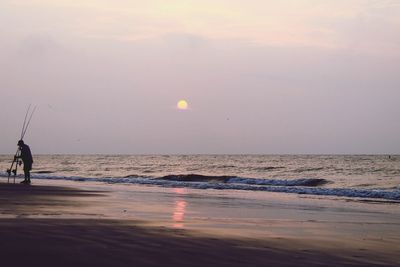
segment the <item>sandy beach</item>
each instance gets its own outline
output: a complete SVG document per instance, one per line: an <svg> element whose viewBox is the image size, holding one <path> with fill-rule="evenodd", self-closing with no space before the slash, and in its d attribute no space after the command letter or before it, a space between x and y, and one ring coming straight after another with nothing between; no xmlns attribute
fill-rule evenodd
<svg viewBox="0 0 400 267"><path fill-rule="evenodd" d="M400 250L398 214L388 211L389 216L380 222L378 218L383 214L369 210L364 214L347 214L345 208L341 211L328 208L323 212L319 221L311 219L303 220L289 204L294 200L279 200L284 206L275 205L271 197L269 210L251 205L251 201L245 197L229 200L219 193L207 199L208 212L203 211L204 200L196 199L196 191L183 193L182 189L163 189L152 187L133 187L122 193L118 187L110 187L100 184L89 187L71 183L46 182L38 185L29 186L0 183L0 258L3 266L195 266L398 266ZM247 213L242 210L235 206L240 202L247 202ZM304 209L300 212L307 218L313 218L311 213ZM348 217L346 222L337 219L341 216ZM213 200L225 205L213 205ZM274 214L270 219L265 213ZM203 217L203 213L208 213L208 218ZM299 220L291 220L293 216Z"/></svg>

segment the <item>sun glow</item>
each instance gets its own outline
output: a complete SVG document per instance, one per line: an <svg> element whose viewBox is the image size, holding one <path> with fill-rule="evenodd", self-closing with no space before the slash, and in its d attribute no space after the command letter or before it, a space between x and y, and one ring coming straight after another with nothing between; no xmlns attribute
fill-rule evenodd
<svg viewBox="0 0 400 267"><path fill-rule="evenodd" d="M177 104L177 108L181 110L187 110L188 108L188 104L186 100L180 100Z"/></svg>

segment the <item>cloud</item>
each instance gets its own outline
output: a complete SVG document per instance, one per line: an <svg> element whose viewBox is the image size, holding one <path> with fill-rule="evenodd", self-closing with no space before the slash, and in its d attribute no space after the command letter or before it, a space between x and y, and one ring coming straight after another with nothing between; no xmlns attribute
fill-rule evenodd
<svg viewBox="0 0 400 267"><path fill-rule="evenodd" d="M20 36L39 33L72 38L76 41L87 38L100 40L137 41L145 39L165 38L166 36L175 34L201 36L206 39L239 41L248 45L303 46L322 47L334 49L356 48L361 51L377 53L398 50L400 22L400 4L396 1L324 1L302 0L269 1L251 0L246 2L229 0L215 1L207 0L201 1L185 0L162 1L158 0L142 1L107 1L103 0L69 1L44 1L33 0L16 3L5 1L3 12L3 25L9 25L9 21L16 26L16 31Z"/></svg>
<svg viewBox="0 0 400 267"><path fill-rule="evenodd" d="M18 51L22 56L31 57L43 57L48 55L52 53L60 52L61 48L60 44L52 37L49 35L42 35L30 35L21 41Z"/></svg>

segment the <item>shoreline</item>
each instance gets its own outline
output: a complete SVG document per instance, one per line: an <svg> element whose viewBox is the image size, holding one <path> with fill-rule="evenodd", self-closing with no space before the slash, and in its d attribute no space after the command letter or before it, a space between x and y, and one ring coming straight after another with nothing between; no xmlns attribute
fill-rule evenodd
<svg viewBox="0 0 400 267"><path fill-rule="evenodd" d="M400 228L396 215L384 224L376 219L382 214L372 214L370 210L361 214L341 214L335 209L318 213L325 217L317 221L312 221L312 214L306 208L302 211L309 220L303 220L288 203L293 203L294 199L284 200L280 199L276 202L260 208L244 197L240 199L230 199L219 192L215 195L209 193L207 201L198 197L194 192L175 191L168 189L145 187L131 187L126 191L121 191L120 187L99 185L89 187L84 184L41 182L32 186L0 184L0 238L5 241L0 246L0 255L4 262L8 262L7 266L22 266L27 264L43 262L42 266L49 266L55 264L59 266L85 266L89 264L101 266L125 266L132 264L139 266L203 266L211 264L221 266L263 266L268 265L295 266L395 266L399 264L400 247L393 246L400 240L397 233ZM254 214L266 209L276 214L270 218L255 218ZM239 219L232 215L241 210L248 210ZM203 209L208 207L209 218L202 218ZM17 257L20 253L30 255L26 259ZM162 213L168 208L172 208L172 213ZM260 229L252 234L253 228L258 225ZM224 204L219 207L214 207L216 202ZM347 218L348 222L341 221L339 217ZM290 216L299 219L294 222Z"/></svg>

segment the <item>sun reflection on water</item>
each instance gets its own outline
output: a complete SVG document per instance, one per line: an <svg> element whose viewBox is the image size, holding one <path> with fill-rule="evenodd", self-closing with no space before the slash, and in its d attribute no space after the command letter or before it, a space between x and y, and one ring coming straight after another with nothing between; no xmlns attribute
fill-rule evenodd
<svg viewBox="0 0 400 267"><path fill-rule="evenodd" d="M175 228L183 228L184 226L184 218L186 210L187 204L186 200L181 196L186 194L185 189L183 188L176 188L173 190L178 196L176 199L174 204L174 208L172 216L173 224L172 226Z"/></svg>

